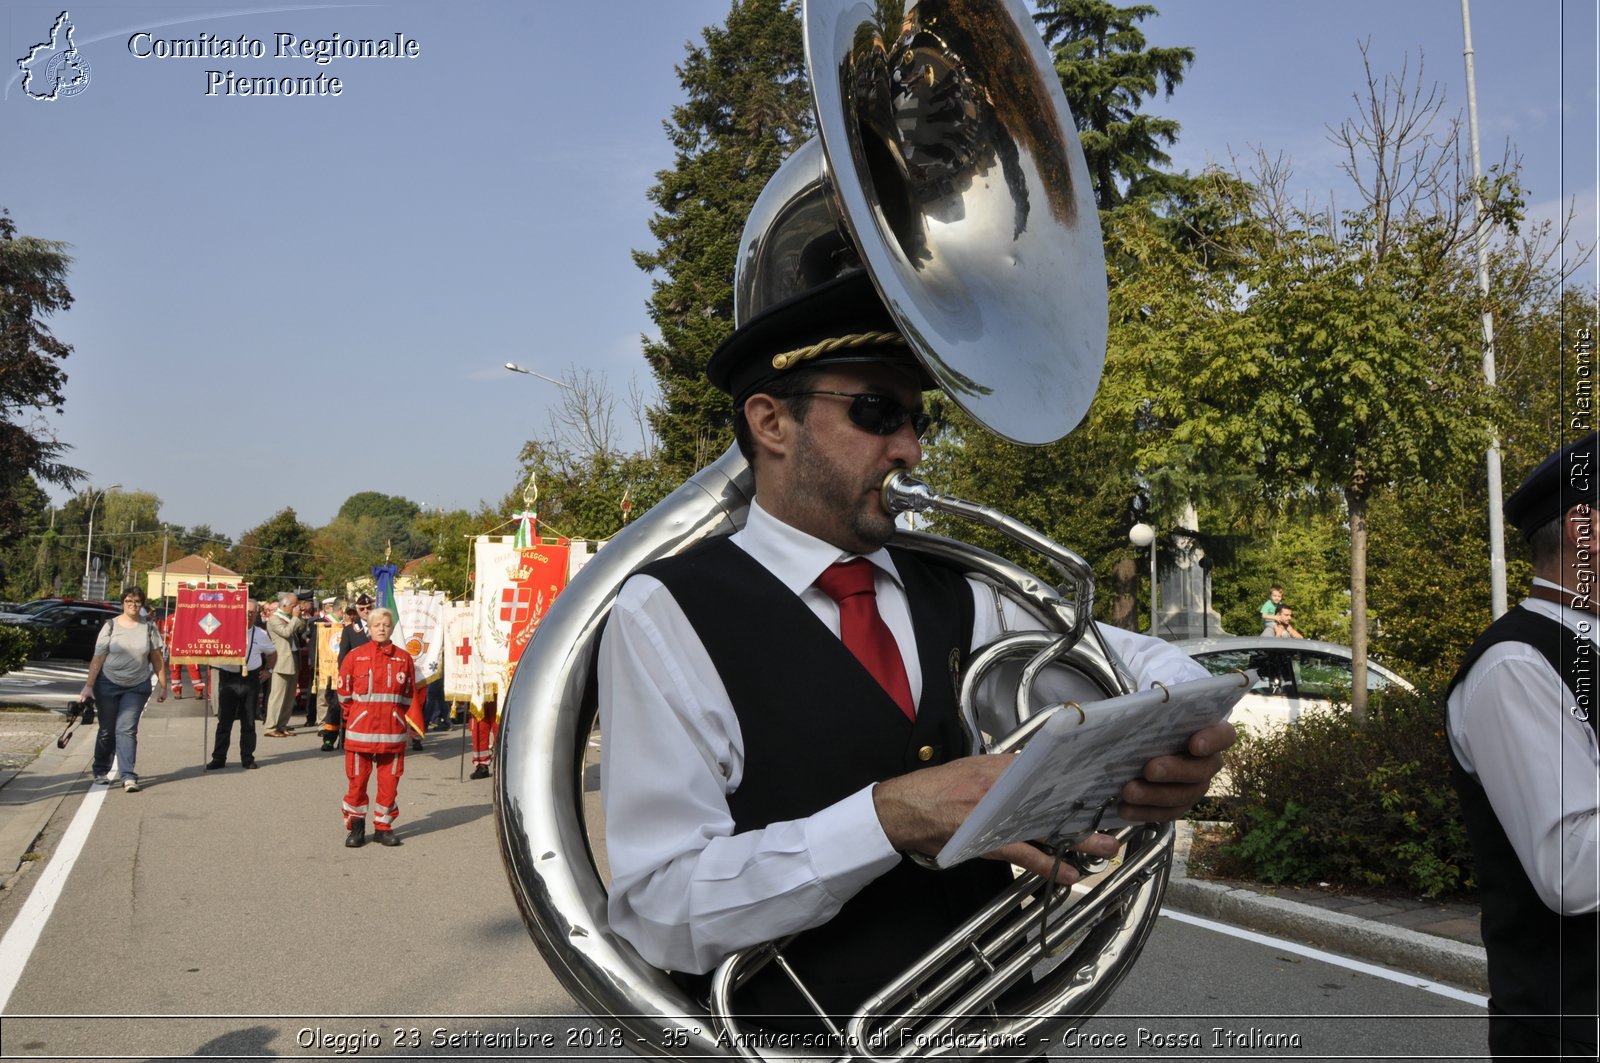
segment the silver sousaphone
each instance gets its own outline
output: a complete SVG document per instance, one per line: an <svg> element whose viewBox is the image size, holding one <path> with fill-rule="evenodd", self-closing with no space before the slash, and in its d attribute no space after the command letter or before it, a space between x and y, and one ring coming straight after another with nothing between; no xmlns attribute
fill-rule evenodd
<svg viewBox="0 0 1600 1063"><path fill-rule="evenodd" d="M741 323L771 304L852 268L865 268L916 353L945 393L987 428L1016 443L1041 444L1061 438L1081 420L1098 385L1106 340L1105 274L1098 217L1077 136L1048 55L1018 0L805 0L803 35L820 130L774 174L746 224L736 282L736 317ZM732 448L607 544L558 597L526 652L504 704L495 795L500 843L519 907L549 966L578 1004L619 1032L636 1053L668 1057L761 1058L732 1014L729 998L741 980L766 963L782 963L782 942L740 952L718 968L710 1003L692 999L608 928L605 884L591 844L583 781L596 707L591 670L604 620L622 582L641 565L742 526L754 487L744 459ZM1123 858L1082 897L1025 876L874 997L839 1033L847 1057L894 1059L1016 1052L1093 1013L1130 968L1158 911L1170 860L1172 829L1153 825L1123 830ZM1033 685L1045 670L1077 677L1090 697L1127 692L1128 676L1089 625L1094 589L1089 567L1080 557L988 507L944 497L902 472L884 484L886 509L944 512L983 522L1042 554L1055 573L1047 580L955 540L906 531L896 541L961 568L1019 604L1046 628L1011 634L974 654L963 684L962 709L974 750L1014 749L1049 713ZM1031 972L1033 988L995 1015L994 999Z"/></svg>

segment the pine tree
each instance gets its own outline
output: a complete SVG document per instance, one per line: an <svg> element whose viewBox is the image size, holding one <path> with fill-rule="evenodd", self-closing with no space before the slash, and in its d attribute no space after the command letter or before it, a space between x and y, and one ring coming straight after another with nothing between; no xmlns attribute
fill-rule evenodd
<svg viewBox="0 0 1600 1063"><path fill-rule="evenodd" d="M731 402L706 382L704 372L709 356L733 328L733 276L742 224L770 175L810 132L813 122L796 5L790 0L735 0L723 27L706 27L703 45L691 47L678 73L688 97L664 125L677 154L673 169L660 172L649 196L658 209L650 225L659 247L633 253L636 265L655 276L649 314L660 331L660 340L644 342L644 352L662 393L661 405L650 413L665 464L685 474L715 457L731 440Z"/></svg>
<svg viewBox="0 0 1600 1063"><path fill-rule="evenodd" d="M58 460L67 448L46 430L40 416L47 407L61 414L66 376L58 363L71 353L72 347L53 336L41 319L70 307L73 300L64 280L71 260L64 243L18 234L7 211L0 210L0 539L10 541L20 530L25 515L14 502L28 476L66 486L82 474Z"/></svg>
<svg viewBox="0 0 1600 1063"><path fill-rule="evenodd" d="M1194 57L1193 48L1149 48L1136 24L1159 12L1151 5L1120 7L1105 0L1040 0L1035 17L1052 52L1063 89L1079 131L1098 205L1106 211L1131 198L1163 190L1172 178L1160 170L1172 161L1162 147L1174 144L1180 127L1176 121L1140 112L1142 103L1162 88L1169 99Z"/></svg>

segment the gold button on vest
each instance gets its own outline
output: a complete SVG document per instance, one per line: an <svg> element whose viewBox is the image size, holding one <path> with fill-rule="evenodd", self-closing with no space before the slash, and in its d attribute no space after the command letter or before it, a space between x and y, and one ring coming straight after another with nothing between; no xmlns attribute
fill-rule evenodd
<svg viewBox="0 0 1600 1063"><path fill-rule="evenodd" d="M925 762L930 761L934 754L934 749L930 746L923 746L918 750L917 755L919 760Z"/></svg>

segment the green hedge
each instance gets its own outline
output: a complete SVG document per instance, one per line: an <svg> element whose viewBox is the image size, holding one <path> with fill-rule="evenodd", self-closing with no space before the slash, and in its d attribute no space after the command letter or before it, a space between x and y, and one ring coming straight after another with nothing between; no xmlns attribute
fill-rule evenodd
<svg viewBox="0 0 1600 1063"><path fill-rule="evenodd" d="M1229 804L1234 834L1221 851L1230 873L1272 883L1324 883L1361 889L1388 889L1432 897L1464 894L1473 888L1467 837L1451 778L1443 696L1391 692L1374 697L1366 725L1356 726L1345 707L1304 714L1296 725L1243 735L1226 759L1235 797Z"/></svg>
<svg viewBox="0 0 1600 1063"><path fill-rule="evenodd" d="M20 626L8 624L0 624L0 675L18 668L35 653L38 646L38 638L33 630Z"/></svg>

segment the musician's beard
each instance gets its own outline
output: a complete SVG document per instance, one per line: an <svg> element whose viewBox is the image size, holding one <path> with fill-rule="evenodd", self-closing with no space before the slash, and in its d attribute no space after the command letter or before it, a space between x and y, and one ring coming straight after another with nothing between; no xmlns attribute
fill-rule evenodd
<svg viewBox="0 0 1600 1063"><path fill-rule="evenodd" d="M871 471L849 467L817 444L817 438L806 424L800 423L793 455L793 473L789 486L787 522L850 553L867 554L883 546L895 532L894 519L884 510L879 490L890 469L876 466Z"/></svg>

